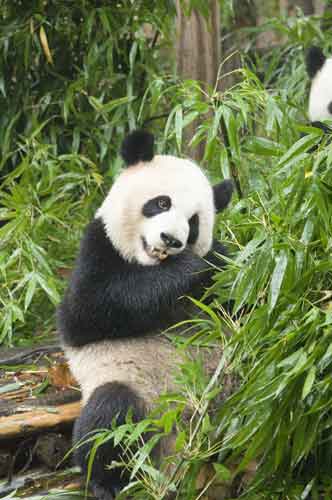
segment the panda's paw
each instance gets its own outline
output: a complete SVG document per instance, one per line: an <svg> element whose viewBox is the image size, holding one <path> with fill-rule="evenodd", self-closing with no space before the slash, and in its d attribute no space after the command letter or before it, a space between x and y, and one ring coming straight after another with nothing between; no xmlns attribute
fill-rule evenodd
<svg viewBox="0 0 332 500"><path fill-rule="evenodd" d="M92 492L96 499L99 500L115 500L117 494L120 490L117 488L111 488L113 489L106 488L97 483L92 482L91 485Z"/></svg>

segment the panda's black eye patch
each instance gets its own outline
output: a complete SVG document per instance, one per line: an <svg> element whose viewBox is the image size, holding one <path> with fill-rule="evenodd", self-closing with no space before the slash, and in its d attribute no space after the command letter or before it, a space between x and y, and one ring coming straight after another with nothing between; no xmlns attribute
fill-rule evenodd
<svg viewBox="0 0 332 500"><path fill-rule="evenodd" d="M332 101L331 101L328 106L328 110L331 115L332 113Z"/></svg>
<svg viewBox="0 0 332 500"><path fill-rule="evenodd" d="M195 244L198 238L199 232L199 218L198 214L194 214L189 220L189 236L187 242L187 243L191 245Z"/></svg>
<svg viewBox="0 0 332 500"><path fill-rule="evenodd" d="M154 198L146 202L143 206L142 212L145 217L152 217L161 213L167 211L171 208L171 201L170 197L165 195L161 195Z"/></svg>

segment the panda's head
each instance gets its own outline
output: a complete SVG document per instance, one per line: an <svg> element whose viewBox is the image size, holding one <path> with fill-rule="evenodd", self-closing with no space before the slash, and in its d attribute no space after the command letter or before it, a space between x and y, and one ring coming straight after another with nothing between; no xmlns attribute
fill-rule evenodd
<svg viewBox="0 0 332 500"><path fill-rule="evenodd" d="M306 58L306 66L308 74L311 79L311 86L309 100L309 109L308 111L310 122L319 122L322 120L332 120L332 57L328 58L325 57L321 49L313 46L307 51Z"/></svg>
<svg viewBox="0 0 332 500"><path fill-rule="evenodd" d="M118 252L127 262L137 262L143 265L157 265L169 256L181 253L188 245L198 256L204 256L211 248L212 244L215 213L226 207L231 199L233 187L231 181L224 181L212 187L206 176L196 164L189 160L167 155L153 155L154 137L146 131L135 131L128 135L122 144L122 155L127 167L118 177L96 215L102 219L107 235Z"/></svg>

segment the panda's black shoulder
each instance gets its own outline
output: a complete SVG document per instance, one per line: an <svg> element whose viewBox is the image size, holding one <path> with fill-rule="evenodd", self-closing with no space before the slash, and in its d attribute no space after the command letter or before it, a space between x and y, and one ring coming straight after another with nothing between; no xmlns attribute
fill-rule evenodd
<svg viewBox="0 0 332 500"><path fill-rule="evenodd" d="M102 275L107 270L116 268L119 265L123 266L124 261L114 247L111 241L107 236L105 226L101 218L94 218L87 226L85 230L81 241L79 255L76 263L76 267L84 269L87 272L92 271Z"/></svg>
<svg viewBox="0 0 332 500"><path fill-rule="evenodd" d="M100 317L93 305L97 301L102 301L102 295L105 291L105 282L112 269L120 269L124 262L107 236L102 219L96 218L88 224L82 237L78 256L75 263L62 301L57 309L57 325L63 341L69 345L83 344L87 341L98 340L98 334L92 326L98 324ZM100 339L104 333L100 330Z"/></svg>
<svg viewBox="0 0 332 500"><path fill-rule="evenodd" d="M320 47L312 46L307 50L307 51L305 55L305 60L307 72L310 78L312 79L316 75L318 71L322 69L323 65L325 64L326 58L323 53L322 49Z"/></svg>

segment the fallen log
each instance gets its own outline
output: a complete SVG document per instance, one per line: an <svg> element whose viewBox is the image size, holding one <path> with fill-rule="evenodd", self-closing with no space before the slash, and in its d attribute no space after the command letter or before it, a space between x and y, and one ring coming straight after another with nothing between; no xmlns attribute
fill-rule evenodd
<svg viewBox="0 0 332 500"><path fill-rule="evenodd" d="M62 391L56 392L36 398L27 398L19 402L10 400L7 395L3 395L3 400L0 400L0 417L6 417L20 413L20 414L32 411L36 408L40 409L42 407L58 407L58 406L79 401L81 396L80 392L76 389L67 389Z"/></svg>
<svg viewBox="0 0 332 500"><path fill-rule="evenodd" d="M37 407L23 413L7 416L0 417L0 441L26 436L38 432L51 429L57 429L72 424L79 414L80 410L80 402L75 402L53 407Z"/></svg>
<svg viewBox="0 0 332 500"><path fill-rule="evenodd" d="M19 492L19 496L11 496L11 498L19 499L20 498L34 498L37 500L45 499L50 490L55 487L63 489L69 486L73 487L73 480L79 476L78 468L74 467L61 471L51 472L44 468L37 469L15 478L10 482L4 481L0 481L0 499L16 490ZM77 492L75 492L75 497L84 499L84 492L81 496L77 496ZM79 486L78 480L75 484L76 490ZM32 497L31 492L40 494ZM51 499L56 496L50 495Z"/></svg>

